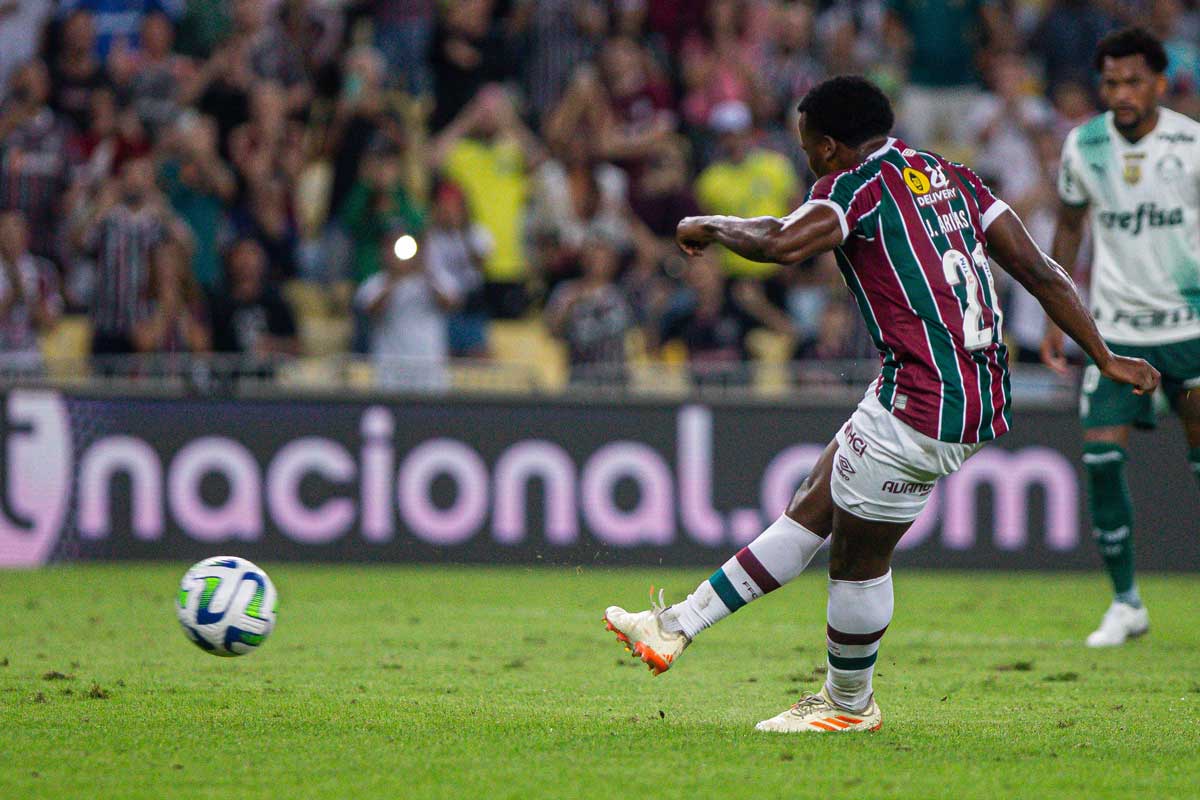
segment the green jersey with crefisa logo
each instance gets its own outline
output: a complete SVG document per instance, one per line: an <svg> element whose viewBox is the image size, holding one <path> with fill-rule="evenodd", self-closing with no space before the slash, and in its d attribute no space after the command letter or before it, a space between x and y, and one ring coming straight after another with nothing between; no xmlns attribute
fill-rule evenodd
<svg viewBox="0 0 1200 800"><path fill-rule="evenodd" d="M1111 112L1096 117L1071 131L1064 145L1058 184L1059 196L1065 204L1089 209L1094 248L1089 299L1100 333L1109 342L1137 345L1163 344L1200 337L1200 123L1162 107L1156 128L1136 143L1130 143L1114 128Z"/></svg>

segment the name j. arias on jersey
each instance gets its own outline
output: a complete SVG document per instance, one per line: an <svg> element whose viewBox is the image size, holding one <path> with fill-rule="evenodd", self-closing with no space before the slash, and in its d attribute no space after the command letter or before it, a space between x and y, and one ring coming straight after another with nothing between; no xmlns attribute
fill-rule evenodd
<svg viewBox="0 0 1200 800"><path fill-rule="evenodd" d="M946 213L939 213L936 219L939 230L935 230L930 220L926 218L923 221L930 236L935 237L941 235L945 235L968 228L971 224L968 212L964 210L953 210Z"/></svg>
<svg viewBox="0 0 1200 800"><path fill-rule="evenodd" d="M1105 228L1126 230L1136 236L1146 227L1156 228L1182 225L1184 220L1183 208L1163 209L1152 202L1140 204L1135 212L1121 212L1103 211L1098 216L1098 221Z"/></svg>

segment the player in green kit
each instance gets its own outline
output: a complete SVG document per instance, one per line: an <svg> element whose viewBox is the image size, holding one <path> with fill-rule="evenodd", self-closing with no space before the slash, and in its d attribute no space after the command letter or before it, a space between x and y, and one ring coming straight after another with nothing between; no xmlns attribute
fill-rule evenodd
<svg viewBox="0 0 1200 800"><path fill-rule="evenodd" d="M1132 28L1112 33L1100 43L1096 56L1101 94L1108 111L1071 131L1064 145L1059 178L1060 209L1051 257L1062 265L1075 264L1087 219L1095 242L1089 299L1098 329L1114 353L1146 359L1162 373L1162 389L1185 425L1191 471L1200 478L1200 392L1192 391L1200 386L1200 123L1159 105L1166 89L1167 55L1161 42L1143 28ZM1151 396L1134 395L1107 378L1090 362L1083 377L1080 409L1084 433L1084 459L1094 534L1114 587L1114 601L1086 643L1093 647L1115 646L1147 632L1150 623L1134 579L1132 503L1125 478L1126 449L1131 427L1152 428L1156 422ZM1042 345L1042 361L1060 373L1066 373L1062 333L1051 324Z"/></svg>

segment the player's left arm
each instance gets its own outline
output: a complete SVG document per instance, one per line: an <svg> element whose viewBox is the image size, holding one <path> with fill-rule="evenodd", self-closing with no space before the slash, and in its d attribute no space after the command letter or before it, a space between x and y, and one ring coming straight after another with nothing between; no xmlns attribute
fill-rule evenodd
<svg viewBox="0 0 1200 800"><path fill-rule="evenodd" d="M1093 318L1077 293L1074 282L1066 271L1038 247L1019 218L1009 209L1005 208L990 223L986 230L988 251L995 261L1037 299L1051 320L1091 357L1104 376L1112 380L1132 386L1136 394L1148 394L1158 386L1160 374L1144 360L1122 357L1112 353L1097 329Z"/></svg>
<svg viewBox="0 0 1200 800"><path fill-rule="evenodd" d="M846 239L841 216L830 205L809 201L784 218L768 217L743 218L728 216L704 216L683 218L677 228L677 241L681 249L689 255L697 255L710 244L716 243L749 260L768 263L798 263L837 247Z"/></svg>

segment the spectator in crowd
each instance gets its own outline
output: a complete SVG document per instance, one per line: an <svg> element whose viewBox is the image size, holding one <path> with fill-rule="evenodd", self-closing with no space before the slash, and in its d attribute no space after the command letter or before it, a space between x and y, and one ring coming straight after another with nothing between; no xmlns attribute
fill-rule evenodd
<svg viewBox="0 0 1200 800"><path fill-rule="evenodd" d="M38 373L43 365L38 343L38 335L52 327L62 312L62 299L59 291L57 274L53 264L32 254L28 249L29 231L23 215L18 211L0 212L0 373Z"/></svg>
<svg viewBox="0 0 1200 800"><path fill-rule="evenodd" d="M531 207L531 234L545 246L541 260L543 278L551 288L562 279L577 277L581 269L580 259L587 242L598 237L606 239L623 252L631 246L626 174L611 164L592 162L588 141L577 138L563 144L560 157L545 161L537 172Z"/></svg>
<svg viewBox="0 0 1200 800"><path fill-rule="evenodd" d="M686 347L693 378L699 384L742 383L749 376L743 365L747 362L746 337L751 328L762 326L788 336L794 336L793 328L785 315L768 302L760 284L744 281L729 285L722 268L709 250L702 257L690 259L685 276L685 284L672 299L662 319L660 339L663 343L677 338Z"/></svg>
<svg viewBox="0 0 1200 800"><path fill-rule="evenodd" d="M0 209L16 209L22 211L32 232L31 249L37 255L49 258L57 257L57 232L71 164L69 126L47 105L50 87L46 67L39 61L30 61L14 74L10 91L0 107Z"/></svg>
<svg viewBox="0 0 1200 800"><path fill-rule="evenodd" d="M80 9L70 12L61 22L58 40L49 65L52 85L51 105L79 131L87 128L92 92L110 85L103 63L96 50L96 32L94 18L89 11Z"/></svg>
<svg viewBox="0 0 1200 800"><path fill-rule="evenodd" d="M1153 0L1149 26L1152 31L1163 40L1168 56L1167 75L1169 90L1177 110L1195 117L1200 115L1200 44L1196 41L1200 31L1192 30L1188 36L1183 21L1184 7L1181 0Z"/></svg>
<svg viewBox="0 0 1200 800"><path fill-rule="evenodd" d="M350 238L353 250L350 275L358 284L377 273L381 268L379 240L385 232L401 226L418 237L424 225L424 218L421 210L410 196L404 183L402 155L392 144L378 137L371 151L363 161L360 177L350 191L342 208L341 222Z"/></svg>
<svg viewBox="0 0 1200 800"><path fill-rule="evenodd" d="M762 92L754 61L761 56L761 49L750 32L752 12L756 6L736 0L714 0L708 4L705 20L706 35L691 37L684 43L680 57L680 70L686 91L680 103L683 120L694 128L704 128L716 106L728 102L739 102L749 105L769 98Z"/></svg>
<svg viewBox="0 0 1200 800"><path fill-rule="evenodd" d="M207 60L229 34L232 24L228 0L185 0L185 8L179 20L176 48L180 54L196 59Z"/></svg>
<svg viewBox="0 0 1200 800"><path fill-rule="evenodd" d="M226 258L227 273L223 287L212 296L210 307L213 336L213 349L218 352L239 354L250 361L269 360L281 356L296 355L299 351L296 320L291 309L277 288L269 279L267 255L261 245L253 238L240 238L231 245Z"/></svg>
<svg viewBox="0 0 1200 800"><path fill-rule="evenodd" d="M632 310L616 280L619 265L620 253L615 243L600 234L591 234L585 242L582 252L583 273L581 277L561 284L550 297L545 312L547 324L551 332L563 339L567 345L572 383L615 385L626 381L626 335L636 325Z"/></svg>
<svg viewBox="0 0 1200 800"><path fill-rule="evenodd" d="M1049 180L1040 156L1039 139L1050 135L1053 123L1053 109L1042 96L1032 93L1033 82L1021 57L1014 53L995 56L988 69L991 92L982 96L971 113L967 123L970 138L979 144L972 166L981 173L1004 176L1006 202L1024 219L1047 191Z"/></svg>
<svg viewBox="0 0 1200 800"><path fill-rule="evenodd" d="M833 293L831 289L841 277L834 279L838 272L832 254L826 254L807 263L787 265L782 268L782 276L785 287L783 309L789 318L795 334L794 356L799 357L813 350L822 335L822 317L831 301Z"/></svg>
<svg viewBox="0 0 1200 800"><path fill-rule="evenodd" d="M454 357L482 358L488 355L487 328L487 308L483 288L483 266L493 247L490 235L480 224L471 222L465 194L454 183L444 182L435 188L431 218L426 243L426 253L431 273L445 275L460 303L447 319L449 352Z"/></svg>
<svg viewBox="0 0 1200 800"><path fill-rule="evenodd" d="M187 242L190 238L185 226L169 212L165 202L156 189L154 168L151 159L140 157L128 160L122 165L119 181L106 183L100 190L92 208L76 237L83 249L95 257L95 287L92 302L93 354L101 356L133 353L136 349L132 336L147 294L152 253L171 236Z"/></svg>
<svg viewBox="0 0 1200 800"><path fill-rule="evenodd" d="M872 347L866 339L858 313L851 306L845 291L829 294L816 320L816 335L796 347L792 359L800 366L796 378L802 384L825 384L848 383L859 386L858 375L846 374L844 369L847 361L868 358L866 348Z"/></svg>
<svg viewBox="0 0 1200 800"><path fill-rule="evenodd" d="M526 282L530 275L523 239L525 206L530 190L529 171L538 167L544 159L544 149L518 116L511 99L504 89L495 85L486 87L432 142L432 163L463 189L475 218L488 232L494 243L492 253L485 263L486 290L490 313L497 318L511 318L523 313L528 303Z"/></svg>
<svg viewBox="0 0 1200 800"><path fill-rule="evenodd" d="M349 51L344 59L342 84L335 106L334 116L327 135L325 146L333 165L333 183L330 191L329 208L330 214L336 217L342 210L345 199L361 176L363 157L370 146L381 147L382 141L388 138L384 128L387 111L385 93L385 63L380 53L373 48L360 46ZM374 248L375 239L371 238L369 248Z"/></svg>
<svg viewBox="0 0 1200 800"><path fill-rule="evenodd" d="M173 52L174 30L171 20L162 12L147 14L142 23L139 46L135 49L121 45L109 56L109 75L120 89L130 107L153 137L158 135L173 123L179 112L178 99L181 86L192 78L193 70L190 60Z"/></svg>
<svg viewBox="0 0 1200 800"><path fill-rule="evenodd" d="M798 204L799 182L790 163L783 155L756 146L750 107L739 101L728 101L713 108L708 125L719 138L720 157L701 173L696 181L697 199L703 213L735 215L745 217L785 215ZM727 274L737 278L763 278L775 273L776 265L753 262L725 250L722 258Z"/></svg>
<svg viewBox="0 0 1200 800"><path fill-rule="evenodd" d="M980 96L978 64L986 42L1001 49L1010 41L1009 26L997 3L987 0L888 0L885 32L891 48L907 57L907 81L899 106L898 123L901 134L921 147L937 147L947 142L952 144L966 140L963 124Z"/></svg>
<svg viewBox="0 0 1200 800"><path fill-rule="evenodd" d="M176 20L181 13L186 0L59 0L59 14L73 16L81 12L86 13L94 19L97 33L94 44L96 55L104 61L113 49L126 48L132 49L138 45L140 34L144 33L141 23L145 17L154 14L168 15Z"/></svg>
<svg viewBox="0 0 1200 800"><path fill-rule="evenodd" d="M370 353L375 366L377 384L385 387L430 390L442 390L448 386L448 376L445 369L448 352L446 312L455 309L461 301L454 279L428 260L424 247L417 248L417 240L403 228L392 228L380 239L381 259L385 267L361 284L355 298L356 305L370 318Z"/></svg>
<svg viewBox="0 0 1200 800"><path fill-rule="evenodd" d="M547 113L557 104L566 88L576 65L588 62L594 57L607 31L608 21L607 4L596 0L521 0L514 25L524 33L523 44L525 55L522 83L535 115L539 117Z"/></svg>
<svg viewBox="0 0 1200 800"><path fill-rule="evenodd" d="M435 131L440 130L461 114L486 85L500 82L509 77L510 71L503 37L492 23L495 1L491 0L450 0L442 6L442 12L433 33L429 56L434 85L435 105L430 124Z"/></svg>
<svg viewBox="0 0 1200 800"><path fill-rule="evenodd" d="M656 236L673 240L676 225L681 218L701 213L694 193L689 170L686 140L680 136L673 136L666 139L646 163L642 174L638 193L630 197L630 204L638 220Z"/></svg>
<svg viewBox="0 0 1200 800"><path fill-rule="evenodd" d="M284 175L272 174L250 183L245 194L243 204L232 214L236 235L254 238L262 247L267 256L270 276L273 281L287 280L295 277L298 269L297 258L298 232L291 206L290 189L292 185Z"/></svg>
<svg viewBox="0 0 1200 800"><path fill-rule="evenodd" d="M286 91L281 85L266 80L255 85L250 96L250 115L247 122L233 130L229 138L230 157L241 181L245 187L274 178L281 178L289 182L293 182L301 169L304 152L302 145L303 132L299 124L288 116Z"/></svg>
<svg viewBox="0 0 1200 800"><path fill-rule="evenodd" d="M1052 92L1064 81L1086 86L1094 84L1092 62L1096 46L1102 37L1116 26L1117 22L1100 4L1085 0L1051 0L1029 42L1030 47L1041 61L1042 71L1049 88Z"/></svg>
<svg viewBox="0 0 1200 800"><path fill-rule="evenodd" d="M759 58L758 70L772 106L771 116L778 117L790 109L814 85L826 76L825 69L815 55L814 36L815 16L814 7L807 3L774 3L768 39Z"/></svg>
<svg viewBox="0 0 1200 800"><path fill-rule="evenodd" d="M4 46L0 48L0 94L4 94L2 88L7 86L12 75L18 68L35 57L43 43L43 30L53 11L53 4L47 0L0 0L0 40Z"/></svg>
<svg viewBox="0 0 1200 800"><path fill-rule="evenodd" d="M186 247L180 241L168 239L158 246L152 254L150 277L146 299L132 333L134 348L138 353L205 353L211 348L211 339L207 324L206 307L201 289L188 268L189 255Z"/></svg>
<svg viewBox="0 0 1200 800"><path fill-rule="evenodd" d="M164 144L167 154L159 168L159 180L174 211L190 229L195 247L192 255L191 274L204 289L211 292L219 285L222 271L219 250L219 242L224 211L236 194L235 176L219 154L216 122L189 110L177 120L171 136Z"/></svg>
<svg viewBox="0 0 1200 800"><path fill-rule="evenodd" d="M79 161L74 171L75 187L93 191L116 173L128 158L148 155L151 148L144 129L134 113L118 106L115 92L107 87L92 91L90 128L71 137L71 154Z"/></svg>
<svg viewBox="0 0 1200 800"><path fill-rule="evenodd" d="M427 58L430 48L436 17L434 0L371 0L375 32L375 44L382 52L386 60L389 72L399 76L399 85L414 95L424 95L432 93L433 81Z"/></svg>
<svg viewBox="0 0 1200 800"><path fill-rule="evenodd" d="M254 82L274 83L283 88L286 110L301 111L311 98L311 91L304 65L304 57L297 44L287 37L276 19L271 16L273 5L262 0L232 0L233 12L233 34L227 42L226 56L234 62L233 70L247 72Z"/></svg>

